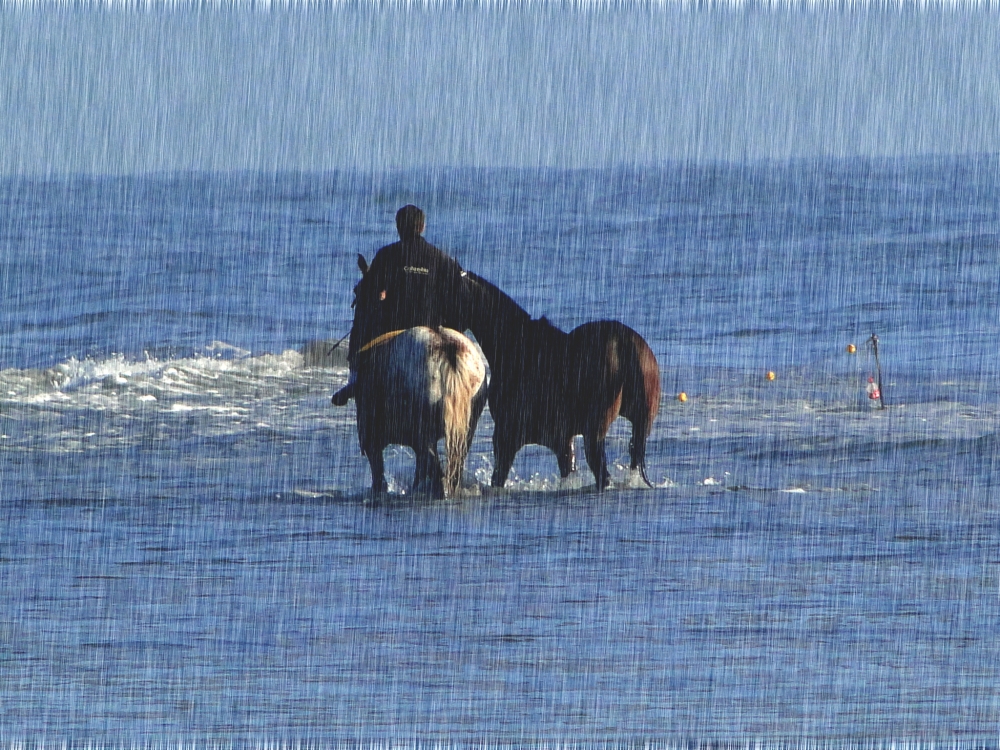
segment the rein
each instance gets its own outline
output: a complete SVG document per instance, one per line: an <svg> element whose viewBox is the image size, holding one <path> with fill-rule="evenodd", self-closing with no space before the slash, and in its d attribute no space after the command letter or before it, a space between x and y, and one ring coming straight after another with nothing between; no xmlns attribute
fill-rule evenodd
<svg viewBox="0 0 1000 750"><path fill-rule="evenodd" d="M358 350L357 354L361 354L382 344L405 332L406 329L400 329L382 334L370 341Z"/></svg>

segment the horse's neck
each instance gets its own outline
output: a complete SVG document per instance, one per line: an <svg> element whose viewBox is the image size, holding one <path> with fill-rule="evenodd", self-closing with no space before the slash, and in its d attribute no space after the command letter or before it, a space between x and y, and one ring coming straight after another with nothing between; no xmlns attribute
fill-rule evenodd
<svg viewBox="0 0 1000 750"><path fill-rule="evenodd" d="M479 316L471 328L491 367L495 373L504 372L514 376L528 366L534 367L541 360L560 359L564 356L568 335L544 319L533 320L522 310L517 314L504 314L498 309Z"/></svg>
<svg viewBox="0 0 1000 750"><path fill-rule="evenodd" d="M496 367L502 359L505 352L513 346L519 346L532 322L529 314L509 297L495 288L486 287L485 292L475 306L477 311L473 318L470 327L491 366Z"/></svg>
<svg viewBox="0 0 1000 750"><path fill-rule="evenodd" d="M494 368L498 366L503 358L503 354L514 334L514 328L509 324L512 322L499 317L479 316L470 328L479 343L488 362Z"/></svg>

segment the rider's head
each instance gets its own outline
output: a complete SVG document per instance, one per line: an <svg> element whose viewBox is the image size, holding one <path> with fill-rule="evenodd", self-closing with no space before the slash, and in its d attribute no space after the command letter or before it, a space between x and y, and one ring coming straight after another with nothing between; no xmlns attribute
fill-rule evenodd
<svg viewBox="0 0 1000 750"><path fill-rule="evenodd" d="M425 217L423 211L414 205L406 205L400 209L396 214L396 223L398 232L401 240L410 240L423 233L425 225Z"/></svg>

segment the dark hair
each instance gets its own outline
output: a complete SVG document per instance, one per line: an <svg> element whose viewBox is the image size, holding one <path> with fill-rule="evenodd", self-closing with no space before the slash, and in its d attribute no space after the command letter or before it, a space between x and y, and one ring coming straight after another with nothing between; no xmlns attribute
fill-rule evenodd
<svg viewBox="0 0 1000 750"><path fill-rule="evenodd" d="M422 233L425 223L425 217L423 211L414 205L406 205L400 209L396 214L396 224L399 235L402 240L411 239Z"/></svg>

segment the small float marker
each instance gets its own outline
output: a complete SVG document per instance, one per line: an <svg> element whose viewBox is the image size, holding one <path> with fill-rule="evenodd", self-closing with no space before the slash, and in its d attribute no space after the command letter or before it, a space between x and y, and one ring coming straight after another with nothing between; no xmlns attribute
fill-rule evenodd
<svg viewBox="0 0 1000 750"><path fill-rule="evenodd" d="M765 376L768 381L774 381L776 377L775 373L772 371L768 371Z"/></svg>
<svg viewBox="0 0 1000 750"><path fill-rule="evenodd" d="M878 386L875 382L873 377L869 377L866 389L869 400L880 400L881 396Z"/></svg>
<svg viewBox="0 0 1000 750"><path fill-rule="evenodd" d="M688 398L686 392L680 392L677 397L677 400L682 403L686 402Z"/></svg>
<svg viewBox="0 0 1000 750"><path fill-rule="evenodd" d="M855 345L853 343L848 345L846 349L847 353L851 354L855 354L857 350Z"/></svg>

